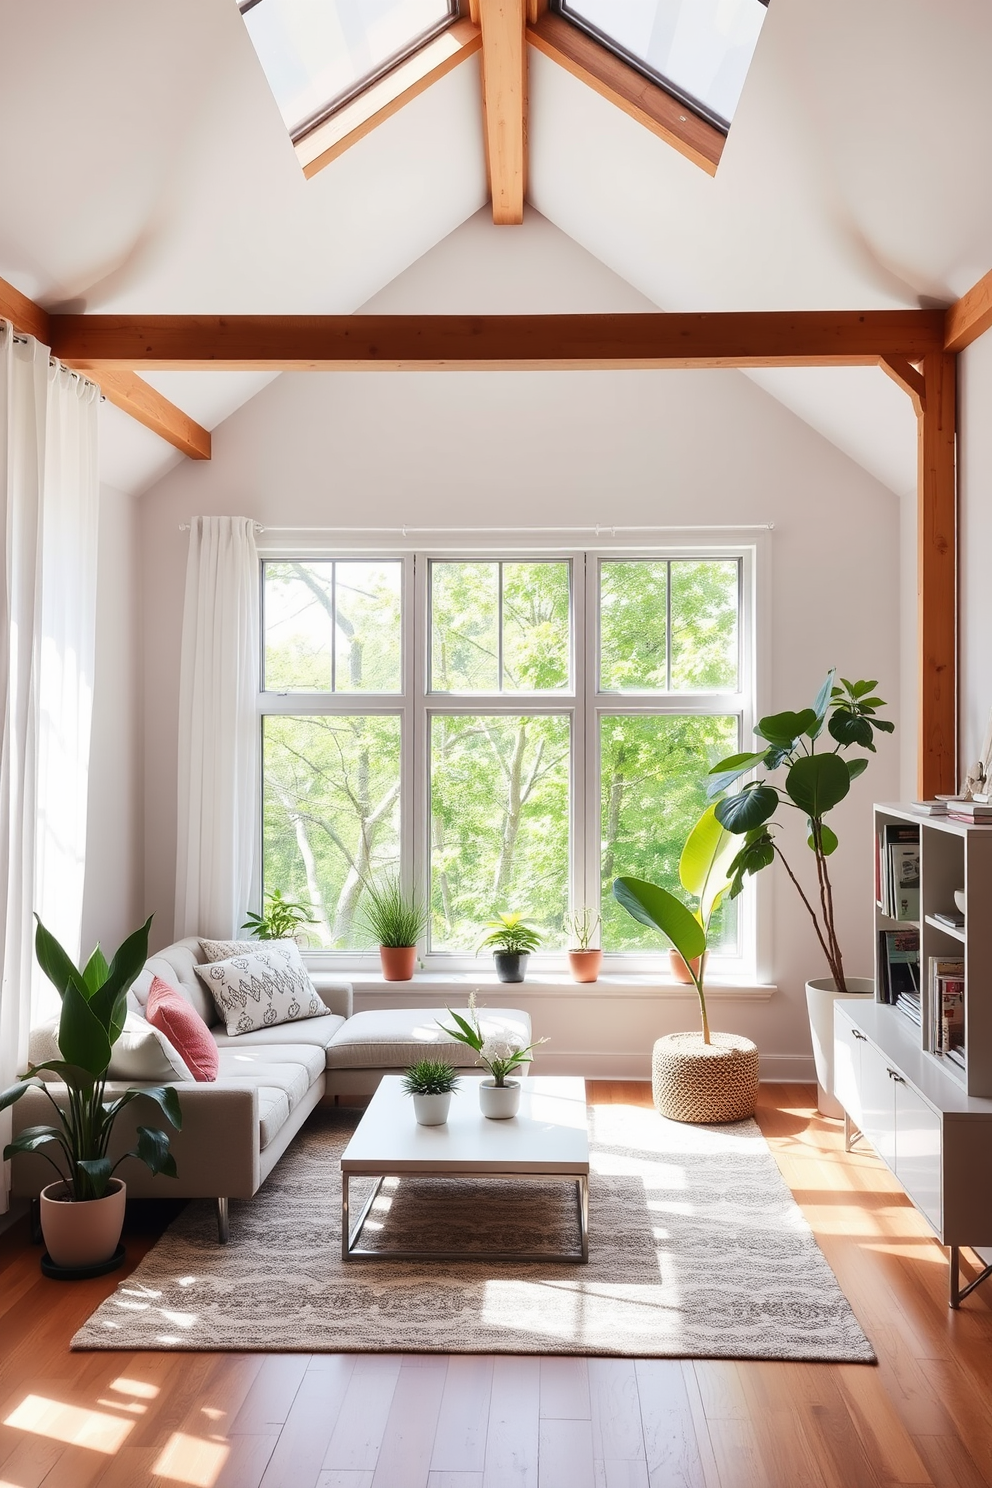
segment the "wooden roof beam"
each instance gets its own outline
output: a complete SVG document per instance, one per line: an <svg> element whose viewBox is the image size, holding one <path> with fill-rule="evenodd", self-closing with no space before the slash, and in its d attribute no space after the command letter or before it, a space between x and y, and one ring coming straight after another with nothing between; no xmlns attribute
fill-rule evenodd
<svg viewBox="0 0 992 1488"><path fill-rule="evenodd" d="M738 312L703 314L512 315L508 316L383 315L319 316L196 316L52 315L52 349L62 360L99 374L101 370L568 370L619 368L751 367L801 365L877 365L881 358L917 362L929 351L943 349L943 311Z"/></svg>
<svg viewBox="0 0 992 1488"><path fill-rule="evenodd" d="M130 369L111 370L86 368L86 375L97 384L108 400L192 459L209 460L211 456L210 432L203 428ZM52 347L54 328L58 325L61 317L51 315L7 282L0 278L0 317L10 321L17 332L34 337L45 346ZM69 367L79 366L70 358L60 358Z"/></svg>
<svg viewBox="0 0 992 1488"><path fill-rule="evenodd" d="M915 410L919 416L924 410L926 398L926 381L923 373L906 358L890 355L879 358L879 364L882 369L901 390L907 393L913 401Z"/></svg>
<svg viewBox="0 0 992 1488"><path fill-rule="evenodd" d="M992 327L992 269L946 311L945 350L954 353L962 351Z"/></svg>
<svg viewBox="0 0 992 1488"><path fill-rule="evenodd" d="M498 225L522 224L527 171L526 148L526 119L527 97L525 28L525 0L472 0L472 19L477 13L482 37L483 120L487 167L494 221Z"/></svg>

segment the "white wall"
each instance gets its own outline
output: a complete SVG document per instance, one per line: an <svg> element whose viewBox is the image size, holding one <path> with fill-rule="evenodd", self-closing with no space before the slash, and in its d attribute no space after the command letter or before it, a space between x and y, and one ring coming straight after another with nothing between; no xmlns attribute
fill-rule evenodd
<svg viewBox="0 0 992 1488"><path fill-rule="evenodd" d="M959 430L958 440L960 588L959 603L960 662L960 772L980 757L992 703L992 588L990 584L989 560L992 553L992 417L992 334L986 334L958 356Z"/></svg>
<svg viewBox="0 0 992 1488"><path fill-rule="evenodd" d="M140 922L142 909L141 766L139 742L142 711L139 684L141 612L137 566L138 515L135 500L104 484L100 496L96 649L87 829L87 849L81 944L84 957L98 940L109 954Z"/></svg>
<svg viewBox="0 0 992 1488"><path fill-rule="evenodd" d="M900 677L900 516L898 498L738 372L533 373L529 374L306 374L282 376L217 429L210 464L183 463L141 499L141 583L145 616L145 888L160 945L168 938L174 884L176 725L181 605L187 539L178 526L195 514L246 514L269 526L354 525L733 524L773 523L770 577L771 645L764 691L774 709L806 705L831 664L847 675L877 677L898 718ZM367 307L382 311L636 310L647 302L540 218L531 217L524 229L496 230L476 217L424 258ZM767 874L764 887L774 904L770 973L781 991L760 1006L720 1001L718 1027L752 1034L778 1073L805 1076L809 1049L802 988L807 976L826 973L805 917L784 875ZM871 801L899 794L899 743L884 741L876 762L838 814L844 856L837 860L839 917L853 975L871 968ZM643 1006L634 1021L617 1012L608 1036L613 1054L645 1053ZM658 1033L684 1025L690 1015L684 1003L659 1003L647 1020Z"/></svg>

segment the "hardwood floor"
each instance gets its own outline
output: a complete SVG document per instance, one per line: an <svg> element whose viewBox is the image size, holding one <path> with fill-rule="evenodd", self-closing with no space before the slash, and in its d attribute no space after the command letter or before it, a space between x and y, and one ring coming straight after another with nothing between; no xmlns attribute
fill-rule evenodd
<svg viewBox="0 0 992 1488"><path fill-rule="evenodd" d="M946 1307L946 1258L904 1195L870 1151L844 1155L839 1124L816 1118L809 1086L763 1086L758 1120L879 1357L879 1367L703 1361L457 1356L69 1353L70 1335L121 1276L70 1285L43 1279L24 1225L0 1238L0 1488L173 1488L177 1484L206 1488L863 1488L992 1488L992 1289L972 1295L956 1315ZM650 1104L645 1084L590 1082L593 1100ZM129 1233L128 1258L134 1263L155 1237Z"/></svg>

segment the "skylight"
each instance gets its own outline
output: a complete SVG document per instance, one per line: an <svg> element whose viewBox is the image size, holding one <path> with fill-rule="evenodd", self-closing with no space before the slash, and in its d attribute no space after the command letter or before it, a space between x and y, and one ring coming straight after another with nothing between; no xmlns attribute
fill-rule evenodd
<svg viewBox="0 0 992 1488"><path fill-rule="evenodd" d="M733 119L767 7L767 0L551 0L555 10L725 132Z"/></svg>
<svg viewBox="0 0 992 1488"><path fill-rule="evenodd" d="M295 141L457 19L457 0L238 0L247 28L291 136Z"/></svg>

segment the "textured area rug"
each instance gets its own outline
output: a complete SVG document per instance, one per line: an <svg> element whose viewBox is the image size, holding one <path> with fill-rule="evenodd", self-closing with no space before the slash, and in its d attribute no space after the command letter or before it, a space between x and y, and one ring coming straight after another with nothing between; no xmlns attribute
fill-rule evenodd
<svg viewBox="0 0 992 1488"><path fill-rule="evenodd" d="M231 1242L217 1246L213 1205L194 1201L76 1335L72 1347L90 1349L483 1352L874 1362L871 1349L754 1121L722 1127L693 1127L665 1121L652 1110L618 1105L590 1109L590 1264L558 1262L340 1261L340 1155L356 1120L353 1114L317 1110L253 1201L231 1203ZM365 1245L424 1246L538 1250L576 1243L574 1184L408 1179L385 1185L362 1235ZM353 1180L353 1204L360 1205L363 1185Z"/></svg>

